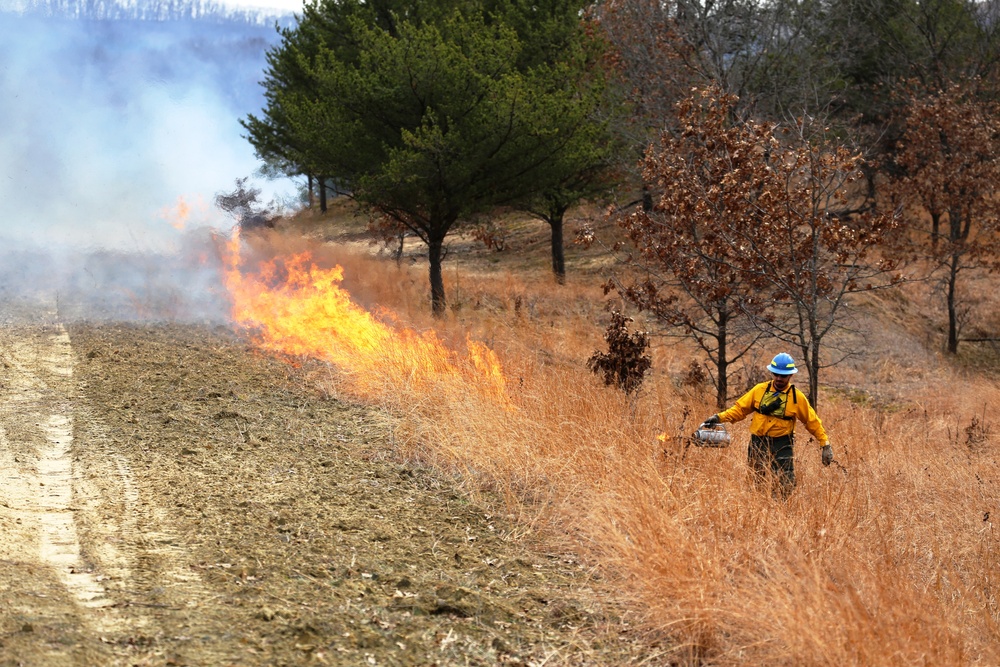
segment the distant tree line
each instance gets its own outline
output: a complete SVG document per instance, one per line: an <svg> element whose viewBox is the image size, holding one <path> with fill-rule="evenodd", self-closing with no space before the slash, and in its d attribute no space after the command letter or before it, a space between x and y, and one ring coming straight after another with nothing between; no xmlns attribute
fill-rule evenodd
<svg viewBox="0 0 1000 667"><path fill-rule="evenodd" d="M668 0L312 0L268 55L264 110L243 120L248 139L273 171L335 184L369 210L385 231L413 233L428 246L432 310L440 315L447 306L440 272L449 234L485 216L514 209L529 212L552 226L553 275L564 280L563 219L568 208L585 200L612 202L633 244L630 258L606 287L699 342L714 370L719 402L726 401L730 371L763 334L794 344L808 370L813 401L821 368L856 352L830 348L830 334L843 326L853 294L897 286L903 266L929 266L926 276L941 281L948 313L946 350L956 353L963 321L964 277L970 270L997 268L998 203L996 102L999 98L1000 0L831 0L822 3Z"/></svg>
<svg viewBox="0 0 1000 667"><path fill-rule="evenodd" d="M130 2L123 0L26 0L21 4L19 13L50 18L108 21L188 21L193 20L210 22L243 23L254 25L269 25L282 16L279 13L230 7L210 0L151 0L143 2Z"/></svg>

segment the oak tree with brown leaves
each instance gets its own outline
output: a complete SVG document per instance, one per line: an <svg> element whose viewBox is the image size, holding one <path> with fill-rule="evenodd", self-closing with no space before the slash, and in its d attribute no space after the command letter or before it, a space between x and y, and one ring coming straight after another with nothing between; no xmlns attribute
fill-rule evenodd
<svg viewBox="0 0 1000 667"><path fill-rule="evenodd" d="M692 337L708 358L713 370L718 407L727 403L730 366L744 356L761 335L748 326L747 313L758 313L769 304L753 287L753 274L741 270L741 249L732 240L751 233L758 221L754 202L761 192L761 169L767 145L766 128L750 123L729 123L728 116L733 96L713 97L707 94L687 98L677 106L679 126L684 129L675 134L664 132L659 146L651 146L643 162L643 177L663 192L650 211L638 211L618 221L638 251L633 263L644 275L634 280L617 279L606 288L617 288L627 301L653 313L659 321Z"/></svg>
<svg viewBox="0 0 1000 667"><path fill-rule="evenodd" d="M904 129L897 145L896 164L901 173L892 186L893 198L906 215L908 249L912 256L929 259L943 284L948 318L947 352L957 353L961 324L961 279L970 269L1000 269L1000 200L997 196L1000 180L1000 106L977 95L977 79L962 84L955 84L938 91L921 91L913 88L902 118Z"/></svg>
<svg viewBox="0 0 1000 667"><path fill-rule="evenodd" d="M782 130L774 125L735 118L736 98L710 89L697 93L678 105L680 132L663 135L660 145L651 148L644 161L644 174L663 190L652 212L638 212L620 221L638 250L637 261L647 275L642 279L616 285L627 300L654 313L667 325L683 327L704 350L715 367L718 404L726 402L728 366L755 342L754 337L743 336L736 350L730 350L733 324L747 318L761 331L797 346L809 375L809 400L816 404L820 368L841 361L850 351L828 344L828 335L845 325L849 295L892 285L897 281L895 260L879 251L896 224L893 215L858 206L858 190L865 187L862 157L816 133L806 119ZM825 345L840 353L824 363Z"/></svg>

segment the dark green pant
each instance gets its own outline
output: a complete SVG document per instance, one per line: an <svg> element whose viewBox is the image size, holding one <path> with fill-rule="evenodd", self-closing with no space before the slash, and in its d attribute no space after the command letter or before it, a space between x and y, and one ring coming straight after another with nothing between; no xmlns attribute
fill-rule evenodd
<svg viewBox="0 0 1000 667"><path fill-rule="evenodd" d="M772 486L772 494L788 497L796 485L794 469L793 442L793 435L789 435L775 438L764 436L751 435L751 440L748 450L748 462L756 483ZM777 482L776 488L772 483Z"/></svg>

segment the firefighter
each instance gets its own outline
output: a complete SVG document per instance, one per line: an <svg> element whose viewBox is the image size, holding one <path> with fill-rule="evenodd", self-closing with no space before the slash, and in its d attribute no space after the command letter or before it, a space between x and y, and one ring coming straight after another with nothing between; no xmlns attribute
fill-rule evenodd
<svg viewBox="0 0 1000 667"><path fill-rule="evenodd" d="M803 421L806 428L820 444L822 465L827 466L833 461L833 452L827 435L819 418L805 396L791 384L791 376L798 372L792 357L786 353L778 353L767 367L773 379L758 384L737 400L733 406L704 420L706 425L739 422L754 412L750 427L751 439L748 449L748 462L756 482L777 481L777 488L771 487L775 494L787 499L795 485L793 445L795 420Z"/></svg>

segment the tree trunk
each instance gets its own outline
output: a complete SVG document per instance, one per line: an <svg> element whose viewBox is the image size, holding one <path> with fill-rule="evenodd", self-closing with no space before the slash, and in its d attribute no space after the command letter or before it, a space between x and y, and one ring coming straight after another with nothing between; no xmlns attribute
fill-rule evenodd
<svg viewBox="0 0 1000 667"><path fill-rule="evenodd" d="M720 410L727 407L728 389L728 365L727 352L728 322L729 318L728 310L725 306L720 310L716 337L717 347L716 372L717 406Z"/></svg>
<svg viewBox="0 0 1000 667"><path fill-rule="evenodd" d="M969 219L964 220L961 212L953 208L949 210L949 233L950 251L948 267L947 290L948 331L947 353L957 354L958 340L957 301L957 287L958 275L961 269L964 243L968 239Z"/></svg>
<svg viewBox="0 0 1000 667"><path fill-rule="evenodd" d="M801 357L797 366L801 368L805 368L809 373L809 380L805 392L808 399L812 405L816 397L813 386L816 375L813 371L814 364L810 346L804 335L799 337L798 347Z"/></svg>
<svg viewBox="0 0 1000 667"><path fill-rule="evenodd" d="M318 178L318 186L320 198L320 209L323 213L327 212L327 202L326 179L325 175Z"/></svg>
<svg viewBox="0 0 1000 667"><path fill-rule="evenodd" d="M399 242L397 248L394 253L394 257L397 267L401 265L404 249L405 238L406 232L401 230L398 235Z"/></svg>
<svg viewBox="0 0 1000 667"><path fill-rule="evenodd" d="M563 224L564 226L563 213L553 217L548 220L551 230L551 245L552 267L556 282L561 285L565 283L566 272L565 267L565 257L563 237Z"/></svg>
<svg viewBox="0 0 1000 667"><path fill-rule="evenodd" d="M431 289L432 311L435 317L440 317L444 315L446 308L446 302L442 268L443 243L443 239L431 239L428 244L429 270Z"/></svg>
<svg viewBox="0 0 1000 667"><path fill-rule="evenodd" d="M957 252L953 252L950 259L949 266L949 271L947 283L948 338L947 347L947 352L951 354L957 354L958 341L957 302L956 291L959 266L961 257Z"/></svg>
<svg viewBox="0 0 1000 667"><path fill-rule="evenodd" d="M809 380L809 387L807 397L811 405L815 408L818 403L818 390L820 366L819 353L820 342L814 338L812 345L813 348L808 362Z"/></svg>
<svg viewBox="0 0 1000 667"><path fill-rule="evenodd" d="M314 179L311 174L307 174L307 188L308 208L312 209L315 204Z"/></svg>

